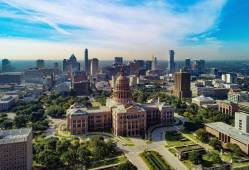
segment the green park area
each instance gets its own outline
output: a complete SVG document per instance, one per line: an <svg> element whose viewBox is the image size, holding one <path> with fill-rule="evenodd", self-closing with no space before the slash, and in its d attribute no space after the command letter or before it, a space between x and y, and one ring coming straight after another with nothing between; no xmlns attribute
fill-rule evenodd
<svg viewBox="0 0 249 170"><path fill-rule="evenodd" d="M176 131L168 131L170 132L166 132L165 136L166 142L166 147L173 147L187 145L189 145L195 143L191 141L183 136L180 132Z"/></svg>
<svg viewBox="0 0 249 170"><path fill-rule="evenodd" d="M54 137L45 139L39 138L35 141L33 146L34 148L34 157L33 162L34 168L41 168L45 167L48 169L60 169L58 168L76 169L80 167L85 167L88 169L111 165L119 166L129 166L133 167L127 160L123 153L119 151L117 147L115 141L114 143L111 139L107 140L103 140L105 139L101 137L90 138L92 139L82 142L76 138L68 140L66 139L61 139Z"/></svg>
<svg viewBox="0 0 249 170"><path fill-rule="evenodd" d="M166 140L166 146L169 150L169 151L175 155L176 155L177 149L177 148L181 147L185 147L185 149L186 149L193 144L197 144L206 149L206 154L198 155L198 153L192 153L187 157L188 158L181 161L190 169L194 167L196 165L200 163L206 167L223 165L223 164L232 162L232 167L235 168L249 168L249 159L240 149L237 145L233 144L227 144L225 149L223 148L221 143L216 137L210 136L202 129L198 130L193 132L179 132L174 131L170 132L166 132L165 136Z"/></svg>
<svg viewBox="0 0 249 170"><path fill-rule="evenodd" d="M149 168L151 170L170 170L171 168L168 164L162 157L160 154L155 151L146 151L140 154L140 155L146 164Z"/></svg>

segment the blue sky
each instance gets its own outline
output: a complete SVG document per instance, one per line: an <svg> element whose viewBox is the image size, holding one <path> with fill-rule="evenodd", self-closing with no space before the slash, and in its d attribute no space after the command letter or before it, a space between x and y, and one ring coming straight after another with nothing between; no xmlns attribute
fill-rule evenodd
<svg viewBox="0 0 249 170"><path fill-rule="evenodd" d="M26 0L0 0L0 56L12 59L33 59L37 58L54 59L62 59L74 53L81 58L84 48L89 48L91 56L103 59L109 59L115 56L123 56L129 58L142 58L149 59L153 54L162 59L168 58L168 49L176 49L176 59L180 60L189 57L195 59L199 58L210 59L249 59L249 24L248 20L249 14L249 0L135 0L72 0L68 1L62 0L38 0L34 1Z"/></svg>

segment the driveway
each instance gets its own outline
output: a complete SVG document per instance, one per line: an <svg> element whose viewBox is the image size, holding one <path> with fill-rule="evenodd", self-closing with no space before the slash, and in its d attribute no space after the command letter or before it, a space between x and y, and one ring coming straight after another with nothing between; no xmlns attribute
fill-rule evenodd
<svg viewBox="0 0 249 170"><path fill-rule="evenodd" d="M123 150L126 156L138 169L139 170L148 170L148 167L139 155L141 153L145 151L143 150L154 150L161 154L165 160L169 163L172 168L179 170L187 170L186 166L180 161L170 152L168 150L165 146L165 131L173 131L178 129L180 127L176 126L172 126L174 127L163 127L154 129L151 135L152 137L152 143L148 144L147 144L145 140L136 138L128 138L131 139L134 145L135 146L124 146L120 143L118 143L118 147L122 150Z"/></svg>
<svg viewBox="0 0 249 170"><path fill-rule="evenodd" d="M175 169L180 170L187 170L187 167L171 153L165 146L166 142L165 141L165 132L168 131L172 131L177 129L177 127L173 126L175 127L163 127L155 129L152 133L152 142L148 147L149 150L154 150L160 153L163 157L170 165L172 167Z"/></svg>

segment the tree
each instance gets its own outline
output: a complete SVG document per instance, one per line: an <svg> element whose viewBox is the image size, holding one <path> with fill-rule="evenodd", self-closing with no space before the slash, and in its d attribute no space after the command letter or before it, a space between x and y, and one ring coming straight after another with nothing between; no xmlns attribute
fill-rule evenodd
<svg viewBox="0 0 249 170"><path fill-rule="evenodd" d="M62 139L64 140L59 140L56 144L56 152L57 150L58 154L62 154L64 152L69 148L71 147L71 144L69 140Z"/></svg>
<svg viewBox="0 0 249 170"><path fill-rule="evenodd" d="M50 150L45 150L39 153L38 154L37 159L38 163L39 163L44 166L48 169L56 169L62 167L62 163L59 157L54 151Z"/></svg>
<svg viewBox="0 0 249 170"><path fill-rule="evenodd" d="M58 143L58 138L54 137L51 137L45 140L45 148L53 151L56 151L57 141Z"/></svg>
<svg viewBox="0 0 249 170"><path fill-rule="evenodd" d="M127 161L125 163L121 164L117 167L117 170L137 170L137 167L132 164L131 162Z"/></svg>
<svg viewBox="0 0 249 170"><path fill-rule="evenodd" d="M231 152L235 154L237 156L243 155L242 154L242 152L239 146L235 144L228 143L227 146Z"/></svg>
<svg viewBox="0 0 249 170"><path fill-rule="evenodd" d="M215 149L219 151L222 149L222 145L220 141L215 137L211 138L209 141L209 145L210 145Z"/></svg>
<svg viewBox="0 0 249 170"><path fill-rule="evenodd" d="M78 154L79 160L81 163L82 164L86 166L88 166L90 163L91 152L90 151L86 145L83 145L79 147L78 150Z"/></svg>
<svg viewBox="0 0 249 170"><path fill-rule="evenodd" d="M6 118L2 118L0 122L0 129L11 129L13 125L13 121L11 120Z"/></svg>
<svg viewBox="0 0 249 170"><path fill-rule="evenodd" d="M26 125L28 121L27 116L25 115L17 115L14 120L14 124L16 128L21 128L26 127Z"/></svg>
<svg viewBox="0 0 249 170"><path fill-rule="evenodd" d="M222 163L221 157L220 156L218 152L216 151L212 151L208 153L208 157L212 162L214 164L218 164Z"/></svg>
<svg viewBox="0 0 249 170"><path fill-rule="evenodd" d="M208 141L208 136L207 132L203 129L199 129L195 132L196 134L198 139L202 142L207 143Z"/></svg>
<svg viewBox="0 0 249 170"><path fill-rule="evenodd" d="M200 153L196 151L191 151L188 155L188 159L195 164L200 164L202 161L202 157Z"/></svg>
<svg viewBox="0 0 249 170"><path fill-rule="evenodd" d="M71 149L70 149L66 151L61 155L61 160L63 161L65 165L70 166L75 165L80 162L79 161L78 157L77 152Z"/></svg>
<svg viewBox="0 0 249 170"><path fill-rule="evenodd" d="M37 121L32 123L32 129L35 131L41 131L46 130L49 126L48 120L43 120L41 121Z"/></svg>
<svg viewBox="0 0 249 170"><path fill-rule="evenodd" d="M46 114L50 115L52 117L57 118L61 118L65 115L65 111L62 106L54 105L52 105L48 107L45 112L46 112Z"/></svg>

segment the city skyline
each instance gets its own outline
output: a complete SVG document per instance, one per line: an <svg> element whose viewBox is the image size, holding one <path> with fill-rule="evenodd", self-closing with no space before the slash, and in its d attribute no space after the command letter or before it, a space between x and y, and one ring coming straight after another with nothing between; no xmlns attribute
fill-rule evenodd
<svg viewBox="0 0 249 170"><path fill-rule="evenodd" d="M71 1L69 2L61 0L51 1L36 1L31 3L27 0L20 1L14 0L0 0L1 15L0 18L0 44L1 58L17 59L20 60L30 59L61 60L73 53L80 59L84 57L84 48L89 48L89 58L97 57L101 60L109 60L116 56L122 56L130 60L138 58L145 59L150 59L153 55L157 56L159 60L168 60L168 50L173 49L176 51L175 60L184 60L184 58L215 60L229 59L230 60L247 60L249 55L249 50L247 49L249 36L248 31L249 24L245 21L248 15L247 8L249 4L246 0L202 0L184 0L180 1L167 0L149 1L145 0L133 1L128 0L88 1Z"/></svg>

